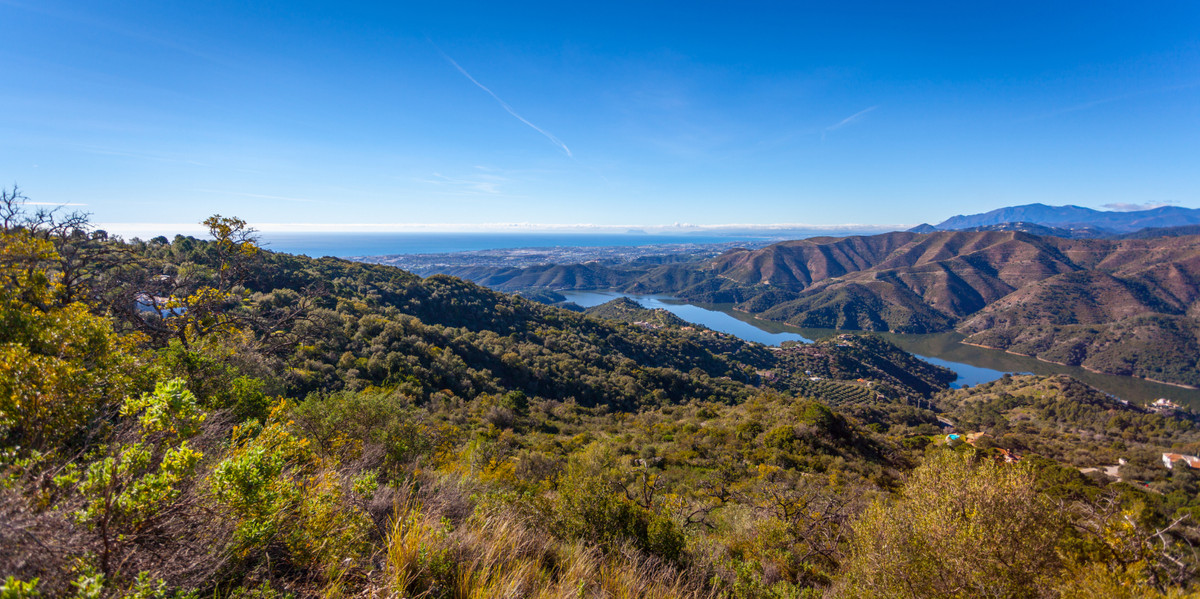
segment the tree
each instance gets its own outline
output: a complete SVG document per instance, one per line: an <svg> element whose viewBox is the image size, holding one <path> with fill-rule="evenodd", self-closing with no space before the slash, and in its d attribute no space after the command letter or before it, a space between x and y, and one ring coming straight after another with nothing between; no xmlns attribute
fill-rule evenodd
<svg viewBox="0 0 1200 599"><path fill-rule="evenodd" d="M90 313L88 305L80 302L62 303L57 300L62 287L61 277L49 270L58 257L51 242L30 236L27 231L0 232L0 441L36 449L59 448L83 430L107 406L115 406L133 387L132 375L135 362L132 351L136 338L116 335L108 319Z"/></svg>
<svg viewBox="0 0 1200 599"><path fill-rule="evenodd" d="M246 300L233 288L245 281L252 259L260 254L256 233L243 219L213 215L200 223L207 227L214 242L209 246L213 264L207 268L198 264L176 264L172 274L163 271L168 264L145 265L128 291L133 296L120 307L125 319L152 336L160 346L173 339L189 352L193 343L216 333L227 333L246 327L231 313Z"/></svg>
<svg viewBox="0 0 1200 599"><path fill-rule="evenodd" d="M216 214L202 221L213 238L218 261L218 273L217 289L224 290L243 281L247 273L250 260L260 253L257 231L248 225L246 221L236 217L226 217Z"/></svg>
<svg viewBox="0 0 1200 599"><path fill-rule="evenodd" d="M96 302L102 294L102 288L114 279L112 275L116 268L131 260L130 252L118 244L110 243L104 231L91 231L88 213L77 211L61 214L61 207L47 208L40 207L32 212L26 209L27 199L15 185L12 190L0 189L0 234L23 234L31 238L51 242L56 253L52 267L58 279L54 300L63 305L80 300Z"/></svg>

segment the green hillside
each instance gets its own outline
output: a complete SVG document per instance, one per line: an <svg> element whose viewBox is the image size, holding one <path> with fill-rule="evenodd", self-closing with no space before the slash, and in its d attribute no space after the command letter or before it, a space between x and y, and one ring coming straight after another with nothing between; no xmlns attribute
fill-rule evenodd
<svg viewBox="0 0 1200 599"><path fill-rule="evenodd" d="M599 305L588 308L583 312L593 317L649 327L659 328L664 327L680 327L691 326L688 322L663 309L647 309L635 301L625 297L620 297Z"/></svg>

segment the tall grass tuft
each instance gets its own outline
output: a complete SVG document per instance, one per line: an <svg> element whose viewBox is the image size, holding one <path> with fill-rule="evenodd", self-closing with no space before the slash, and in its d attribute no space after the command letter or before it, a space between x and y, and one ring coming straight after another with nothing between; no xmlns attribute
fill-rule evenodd
<svg viewBox="0 0 1200 599"><path fill-rule="evenodd" d="M475 514L451 532L441 516L424 511L418 500L411 497L398 502L388 536L384 567L386 588L378 590L380 596L440 599L576 599L580 598L703 599L716 596L699 582L686 579L674 566L656 559L650 559L630 546L608 552L580 541L564 541L523 523L516 515L507 513Z"/></svg>

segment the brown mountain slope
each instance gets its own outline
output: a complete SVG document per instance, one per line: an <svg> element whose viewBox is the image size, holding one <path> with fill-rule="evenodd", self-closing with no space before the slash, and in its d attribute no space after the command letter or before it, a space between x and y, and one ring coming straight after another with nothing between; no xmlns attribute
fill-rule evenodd
<svg viewBox="0 0 1200 599"><path fill-rule="evenodd" d="M736 309L799 326L921 333L957 329L970 336L967 341L1115 374L1127 374L1192 385L1200 384L1194 357L1200 350L1200 236L1125 240L1068 239L1008 231L901 233L837 239L821 238L778 244L757 250L730 252L698 266L676 266L675 281L688 281L688 285L665 289L688 299L735 302ZM655 280L650 276L638 281L642 289L655 290Z"/></svg>
<svg viewBox="0 0 1200 599"><path fill-rule="evenodd" d="M900 233L838 239L822 238L777 244L759 250L730 252L694 269L713 275L726 295L737 296L738 308L794 323L830 319L807 314L844 301L863 303L869 312L883 312L869 306L881 303L913 311L915 299L923 304L931 323L947 319L956 321L978 313L1004 298L1011 298L992 311L1005 310L1032 302L1042 307L1077 298L1087 298L1083 322L1105 322L1142 312L1183 314L1200 298L1200 236L1138 240L1074 240L1007 231ZM690 287L671 289L687 297L694 288L710 294L713 281L707 280ZM881 328L878 318L848 320L872 328ZM892 320L897 330L912 330L913 322ZM839 288L855 285L853 293L839 293ZM643 287L654 288L653 280L646 280ZM1087 271L1105 276L1077 275Z"/></svg>
<svg viewBox="0 0 1200 599"><path fill-rule="evenodd" d="M1200 388L1200 372L1197 361L1200 356L1200 319L1186 317L1145 314L1107 323L1090 325L1037 325L986 329L969 336L964 342L1037 357L1046 361L1083 367L1096 372L1139 377Z"/></svg>
<svg viewBox="0 0 1200 599"><path fill-rule="evenodd" d="M1097 324L1113 322L1134 316L1151 313L1181 314L1187 309L1176 297L1163 297L1150 285L1138 278L1120 278L1101 271L1077 271L1054 276L1021 288L991 303L959 324L957 328L966 333L973 333L988 329L1041 325Z"/></svg>
<svg viewBox="0 0 1200 599"><path fill-rule="evenodd" d="M720 290L738 304L738 309L803 326L819 322L845 328L923 332L951 329L955 321L1032 282L1077 269L1049 239L1016 232L986 232L900 233L839 239L821 238L778 244L754 251L730 252L700 267L722 282ZM684 297L712 301L711 283L671 290Z"/></svg>
<svg viewBox="0 0 1200 599"><path fill-rule="evenodd" d="M881 263L920 235L911 233L892 233L865 237L830 238L826 237L784 242L753 251L745 250L729 252L710 261L708 268L715 275L744 286L765 285L792 290L803 290L816 282L868 269Z"/></svg>

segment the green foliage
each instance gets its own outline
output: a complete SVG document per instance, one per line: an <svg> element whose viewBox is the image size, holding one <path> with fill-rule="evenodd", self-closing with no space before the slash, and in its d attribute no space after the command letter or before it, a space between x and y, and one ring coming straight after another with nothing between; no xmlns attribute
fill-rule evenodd
<svg viewBox="0 0 1200 599"><path fill-rule="evenodd" d="M960 597L967 593L1002 597L1037 597L1041 589L1052 584L1062 567L1056 547L1060 537L1068 533L1065 519L1036 490L1034 477L1026 468L975 457L972 453L933 450L922 465L912 472L899 499L875 501L855 525L855 538L846 568L845 597Z"/></svg>
<svg viewBox="0 0 1200 599"><path fill-rule="evenodd" d="M523 417L529 415L529 400L525 393L518 391L511 391L505 394L501 401L501 405L511 410L517 415Z"/></svg>
<svg viewBox="0 0 1200 599"><path fill-rule="evenodd" d="M71 585L76 588L75 599L100 599L104 595L107 578L103 573L88 570L78 575L75 580L71 581Z"/></svg>
<svg viewBox="0 0 1200 599"><path fill-rule="evenodd" d="M154 578L149 572L140 572L129 588L122 593L122 599L198 599L199 594L195 591L171 590L164 580Z"/></svg>
<svg viewBox="0 0 1200 599"><path fill-rule="evenodd" d="M17 579L10 575L0 585L0 599L34 599L42 595L37 589L39 582L36 578L29 581L22 581Z"/></svg>
<svg viewBox="0 0 1200 599"><path fill-rule="evenodd" d="M184 381L177 379L156 384L154 392L145 394L138 398L129 398L122 407L120 413L124 416L137 416L143 437L162 435L186 439L198 433L201 424L207 416L198 406L196 398L184 385Z"/></svg>
<svg viewBox="0 0 1200 599"><path fill-rule="evenodd" d="M235 544L243 552L257 546L265 546L280 533L298 504L302 493L301 477L311 472L312 459L307 440L297 436L279 418L286 407L281 404L274 409L273 418L264 426L252 421L235 428L232 435L232 446L210 475L210 480L215 497L238 521Z"/></svg>
<svg viewBox="0 0 1200 599"><path fill-rule="evenodd" d="M409 397L379 389L370 389L359 392L338 392L326 395L312 394L295 408L295 415L310 438L325 454L353 457L369 445L381 447L385 457L382 466L390 472L413 459L445 448L450 439L443 438L447 431L432 425L422 411L413 406Z"/></svg>
<svg viewBox="0 0 1200 599"><path fill-rule="evenodd" d="M625 540L642 549L670 560L680 560L685 546L684 536L674 522L615 493L609 477L615 467L615 457L610 450L599 444L593 444L577 456L573 456L559 481L554 509L555 529L564 537L581 539L612 548Z"/></svg>
<svg viewBox="0 0 1200 599"><path fill-rule="evenodd" d="M206 416L196 405L195 397L183 387L182 381L175 380L157 385L154 393L127 399L121 410L122 415L136 418L139 426L136 442L113 444L103 457L90 463L82 472L69 471L55 480L60 485L78 482L77 488L85 505L74 513L74 519L98 535L100 547L101 572L110 577L117 571L117 559L124 545L135 542L163 516L191 482L191 477L203 454L189 447L187 439L195 435Z"/></svg>
<svg viewBox="0 0 1200 599"><path fill-rule="evenodd" d="M807 402L798 419L804 423L811 424L818 427L827 429L833 427L839 422L833 413L828 407L816 402Z"/></svg>
<svg viewBox="0 0 1200 599"><path fill-rule="evenodd" d="M312 452L308 439L298 435L290 422L283 420L290 408L284 403L274 406L265 426L251 420L233 431L232 446L210 475L211 490L218 504L235 518L236 524L231 550L250 565L258 557L257 552L265 548L277 553L276 558L295 567L310 571L330 581L335 581L367 555L373 526L370 520L345 492L352 485L363 493L375 486L368 480L346 481Z"/></svg>
<svg viewBox="0 0 1200 599"><path fill-rule="evenodd" d="M290 599L295 596L291 593L278 590L273 587L269 581L264 581L256 586L239 586L229 593L228 599Z"/></svg>
<svg viewBox="0 0 1200 599"><path fill-rule="evenodd" d="M90 313L88 305L81 303L62 303L57 299L63 288L60 277L49 271L57 257L50 242L36 239L24 234L0 234L0 406L0 439L7 444L39 449L59 448L77 439L104 409L117 403L135 385L132 376L135 362L130 354L135 338L123 338L114 333L108 320Z"/></svg>

